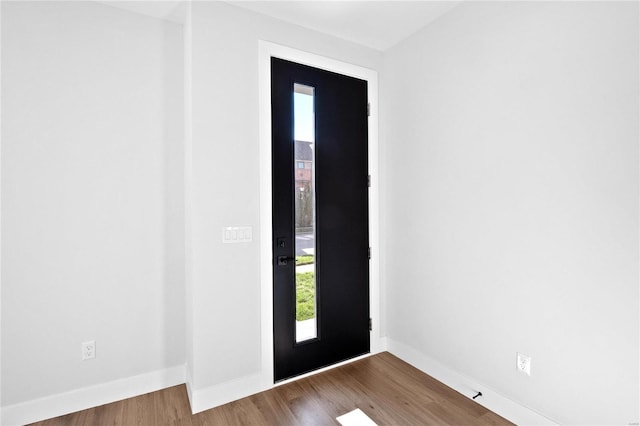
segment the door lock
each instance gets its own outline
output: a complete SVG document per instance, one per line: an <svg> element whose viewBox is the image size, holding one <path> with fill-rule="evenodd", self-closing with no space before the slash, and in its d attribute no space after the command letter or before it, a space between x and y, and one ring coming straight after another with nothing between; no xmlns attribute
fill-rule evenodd
<svg viewBox="0 0 640 426"><path fill-rule="evenodd" d="M295 257L282 256L278 256L277 259L277 265L280 266L288 266L290 261L295 261Z"/></svg>

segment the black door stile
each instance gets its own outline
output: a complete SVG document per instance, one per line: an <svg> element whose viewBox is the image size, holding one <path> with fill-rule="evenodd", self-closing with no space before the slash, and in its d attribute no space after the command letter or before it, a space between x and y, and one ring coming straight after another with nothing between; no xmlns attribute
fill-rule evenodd
<svg viewBox="0 0 640 426"><path fill-rule="evenodd" d="M367 353L370 345L369 340L368 175L367 81L362 80L279 59L271 58L272 128L273 258L274 332L274 381L279 381ZM295 257L294 202L293 86L295 82L315 88L315 200L316 206L315 229L315 257L317 338L295 343L295 262L287 259Z"/></svg>

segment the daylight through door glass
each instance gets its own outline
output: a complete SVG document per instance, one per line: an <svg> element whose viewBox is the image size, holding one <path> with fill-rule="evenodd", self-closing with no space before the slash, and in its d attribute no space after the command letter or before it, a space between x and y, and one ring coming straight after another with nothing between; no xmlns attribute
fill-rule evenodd
<svg viewBox="0 0 640 426"><path fill-rule="evenodd" d="M315 163L314 158L315 128L314 105L314 87L295 83L294 88L294 155L295 243L296 269L296 342L317 338L316 307L315 254Z"/></svg>

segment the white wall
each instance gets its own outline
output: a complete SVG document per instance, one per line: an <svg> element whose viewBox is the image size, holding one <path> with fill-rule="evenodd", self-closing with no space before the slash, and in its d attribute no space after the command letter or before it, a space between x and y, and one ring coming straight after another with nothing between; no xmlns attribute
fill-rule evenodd
<svg viewBox="0 0 640 426"><path fill-rule="evenodd" d="M228 389L219 385L234 386L252 377L259 381L262 372L260 325L260 242L258 96L258 40L265 40L373 69L379 68L381 53L219 2L193 2L192 47L193 120L192 153L191 186L186 189L191 195L190 210L191 232L190 263L193 267L191 284L193 311L193 357L187 360L193 369L192 390L219 389L223 395L230 396ZM254 242L247 244L221 244L221 227L235 225L252 225Z"/></svg>
<svg viewBox="0 0 640 426"><path fill-rule="evenodd" d="M470 2L462 5L384 54L382 81L382 166L384 171L383 204L387 299L389 337L525 406L565 424L628 424L639 421L638 229L639 173L638 3L603 2ZM515 370L516 350L533 357L531 378Z"/></svg>
<svg viewBox="0 0 640 426"><path fill-rule="evenodd" d="M219 2L196 2L187 20L184 44L181 26L86 2L2 2L2 400L4 406L186 363L190 390L206 406L208 396L245 389L261 373L259 227L258 40L270 41L376 70L382 66L382 215L384 221L381 255L387 302L382 325L390 337L520 403L564 423L625 423L638 422L638 5L631 3L476 3L463 5L384 54ZM220 228L231 225L253 225L254 243L222 245ZM533 375L530 379L515 372L515 351L533 356ZM80 362L80 341L97 339L97 360Z"/></svg>
<svg viewBox="0 0 640 426"><path fill-rule="evenodd" d="M91 2L2 2L2 405L6 406L184 364L184 253L182 111L182 28L176 25ZM95 338L98 357L89 361L80 361L80 343Z"/></svg>

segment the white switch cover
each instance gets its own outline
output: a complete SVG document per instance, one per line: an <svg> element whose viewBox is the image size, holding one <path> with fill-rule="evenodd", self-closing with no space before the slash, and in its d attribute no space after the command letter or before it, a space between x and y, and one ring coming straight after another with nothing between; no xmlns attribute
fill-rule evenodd
<svg viewBox="0 0 640 426"><path fill-rule="evenodd" d="M232 226L230 227L222 227L222 239L223 243L246 243L252 241L252 226Z"/></svg>

